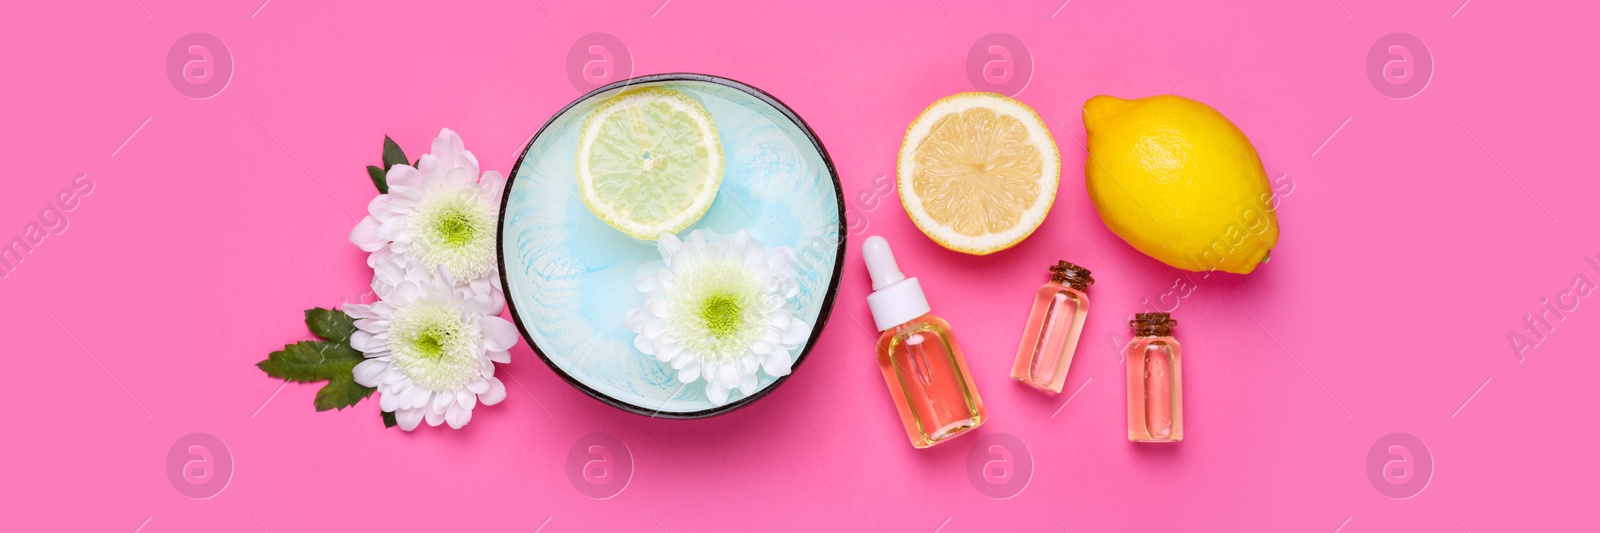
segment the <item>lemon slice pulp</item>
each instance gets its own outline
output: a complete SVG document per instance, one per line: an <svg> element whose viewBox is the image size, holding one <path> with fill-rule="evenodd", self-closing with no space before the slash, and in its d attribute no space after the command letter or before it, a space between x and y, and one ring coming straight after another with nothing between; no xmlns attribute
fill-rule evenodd
<svg viewBox="0 0 1600 533"><path fill-rule="evenodd" d="M961 93L941 99L928 107L909 127L898 157L898 190L907 215L928 237L947 249L975 255L985 255L1009 248L1022 241L1042 223L1055 199L1060 177L1060 156L1049 130L1034 110L1019 101L995 93Z"/></svg>
<svg viewBox="0 0 1600 533"><path fill-rule="evenodd" d="M724 168L724 157L712 116L701 104L681 92L658 88L629 89L604 101L584 120L575 162L581 197L591 212L612 227L636 239L653 241L663 233L676 233L695 223L706 213L718 192Z"/></svg>

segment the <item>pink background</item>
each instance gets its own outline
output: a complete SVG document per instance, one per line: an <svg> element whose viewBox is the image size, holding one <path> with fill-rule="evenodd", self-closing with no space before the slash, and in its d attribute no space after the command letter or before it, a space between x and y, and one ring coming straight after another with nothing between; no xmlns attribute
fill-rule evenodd
<svg viewBox="0 0 1600 533"><path fill-rule="evenodd" d="M50 234L0 285L6 404L4 528L129 531L508 530L730 531L853 528L890 531L1103 530L1485 531L1591 528L1593 404L1598 303L1583 302L1536 348L1517 354L1505 336L1583 275L1600 281L1584 257L1600 253L1594 169L1596 9L1584 3L1473 1L1142 2L921 0L895 3L521 0L456 6L371 2L110 0L15 3L0 20L6 100L0 137L11 161L0 200L0 242L10 243L79 172L95 181L62 234ZM565 75L568 47L588 32L609 32L628 46L636 74L693 71L732 77L772 92L808 120L829 148L865 232L888 236L961 340L992 419L981 431L1016 435L1035 461L1029 486L1010 500L988 498L967 479L970 436L924 452L909 447L872 358L865 269L852 248L833 318L807 362L771 397L726 416L700 421L659 421L616 411L567 386L520 344L508 368L510 396L459 431L382 429L374 400L334 414L313 412L314 385L283 386L252 366L270 351L307 336L299 312L361 298L370 272L345 235L375 192L361 167L375 163L384 133L417 156L442 126L458 130L486 168L508 172L526 138L552 113L581 94ZM1212 104L1254 140L1270 175L1289 184L1279 213L1284 235L1269 264L1250 276L1196 276L1174 312L1185 349L1187 441L1171 447L1132 446L1124 437L1124 384L1112 338L1125 336L1127 314L1159 301L1184 274L1141 255L1104 229L1082 187L1081 102L1097 93L1133 97L1175 92ZM894 197L871 193L874 176L891 175L904 127L934 98L974 88L965 71L968 47L990 32L1012 33L1031 50L1035 73L1019 98L1045 114L1063 153L1062 187L1049 220L1018 248L980 259L942 250L914 229ZM1032 293L1056 258L1092 267L1094 311L1062 397L1046 397L1006 377ZM1427 90L1405 101L1381 95L1364 68L1368 48L1389 32L1408 32L1427 44L1435 63ZM169 482L165 456L178 437L204 431L223 440L236 467L225 491L207 500L185 497ZM636 464L628 488L607 501L584 497L568 479L567 451L582 435L604 432L625 442ZM179 94L165 71L168 47L192 31L216 35L236 61L227 89L205 101ZM1376 491L1365 463L1369 447L1389 432L1414 434L1432 451L1434 477L1418 496L1398 501Z"/></svg>

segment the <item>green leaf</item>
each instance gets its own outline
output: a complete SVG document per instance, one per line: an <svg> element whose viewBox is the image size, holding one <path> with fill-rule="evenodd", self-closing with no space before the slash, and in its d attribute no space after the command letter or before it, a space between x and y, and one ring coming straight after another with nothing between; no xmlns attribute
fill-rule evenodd
<svg viewBox="0 0 1600 533"><path fill-rule="evenodd" d="M312 382L346 378L353 379L352 369L365 358L363 354L346 344L315 341L302 341L297 343L288 345L282 350L270 353L268 359L257 363L258 367L272 377L299 382Z"/></svg>
<svg viewBox="0 0 1600 533"><path fill-rule="evenodd" d="M303 341L287 345L281 350L270 353L267 359L257 363L258 367L271 377L303 383L323 381L328 382L316 394L314 404L317 411L340 409L354 405L374 393L376 388L363 386L354 380L353 369L365 359L364 355L349 345L350 338L356 330L353 317L339 310L312 308L304 312L307 328L326 341Z"/></svg>
<svg viewBox="0 0 1600 533"><path fill-rule="evenodd" d="M400 147L389 136L385 136L382 155L385 172L395 165L408 165L408 159Z"/></svg>
<svg viewBox="0 0 1600 533"><path fill-rule="evenodd" d="M311 332L319 337L332 342L348 344L351 336L356 329L353 318L341 311L321 308L313 308L305 311L305 321Z"/></svg>
<svg viewBox="0 0 1600 533"><path fill-rule="evenodd" d="M388 189L386 181L386 173L384 169L377 166L368 165L366 168L370 177L380 194L386 194Z"/></svg>
<svg viewBox="0 0 1600 533"><path fill-rule="evenodd" d="M333 409L342 409L353 405L368 397L374 392L375 388L366 387L355 382L352 375L346 373L345 377L332 379L315 396L314 404L317 411L325 411Z"/></svg>
<svg viewBox="0 0 1600 533"><path fill-rule="evenodd" d="M394 412L385 411L381 411L384 428L395 427L398 423Z"/></svg>

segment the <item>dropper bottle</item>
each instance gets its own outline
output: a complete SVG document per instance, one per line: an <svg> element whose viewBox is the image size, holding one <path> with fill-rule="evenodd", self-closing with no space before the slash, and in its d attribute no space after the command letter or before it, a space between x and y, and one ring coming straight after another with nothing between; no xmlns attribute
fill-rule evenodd
<svg viewBox="0 0 1600 533"><path fill-rule="evenodd" d="M863 256L870 274L874 292L866 297L877 328L882 333L876 345L877 359L910 441L915 448L928 448L982 425L988 416L947 321L933 315L918 280L906 277L899 268L887 241L880 236L870 236L863 245Z"/></svg>

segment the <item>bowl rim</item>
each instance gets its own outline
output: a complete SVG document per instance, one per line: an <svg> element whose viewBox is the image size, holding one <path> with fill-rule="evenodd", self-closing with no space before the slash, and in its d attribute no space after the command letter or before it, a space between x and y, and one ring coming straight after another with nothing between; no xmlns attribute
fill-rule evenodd
<svg viewBox="0 0 1600 533"><path fill-rule="evenodd" d="M736 89L772 107L797 126L820 156L831 180L838 210L839 236L832 276L810 336L791 367L791 372L751 395L713 408L689 412L674 412L649 409L620 400L593 388L574 377L555 364L534 341L527 330L512 298L504 298L520 336L528 343L535 355L568 384L593 398L622 411L652 418L677 419L698 419L721 415L743 408L771 393L788 380L807 358L818 342L832 311L840 284L847 246L848 230L843 190L836 167L820 139L809 125L786 104L761 89L729 78L697 73L678 72L644 75L613 82L594 89L568 103L548 118L526 143L508 175L500 202L496 234L496 255L499 277L503 287L511 287L506 272L505 247L506 212L515 180L533 146L552 124L577 105L606 92L633 85L677 81L704 82Z"/></svg>

